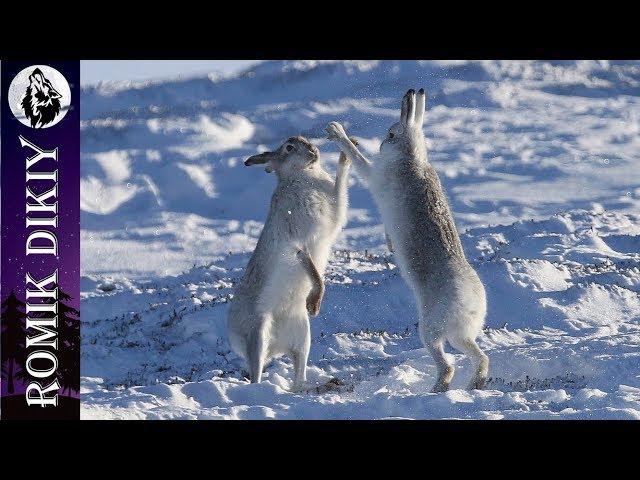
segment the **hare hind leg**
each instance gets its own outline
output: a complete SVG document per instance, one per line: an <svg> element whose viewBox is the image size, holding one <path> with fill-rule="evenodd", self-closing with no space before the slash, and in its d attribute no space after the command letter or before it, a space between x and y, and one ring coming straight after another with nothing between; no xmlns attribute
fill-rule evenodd
<svg viewBox="0 0 640 480"><path fill-rule="evenodd" d="M267 354L268 348L266 334L266 330L270 321L270 317L266 316L262 316L259 327L249 336L247 348L247 362L249 367L250 381L252 383L260 383L262 378L263 369L267 360Z"/></svg>
<svg viewBox="0 0 640 480"><path fill-rule="evenodd" d="M427 328L422 318L419 324L419 331L422 342L429 350L436 365L438 377L436 382L432 390L433 393L443 392L448 390L451 381L455 372L455 368L448 360L444 351L444 340L441 335Z"/></svg>
<svg viewBox="0 0 640 480"><path fill-rule="evenodd" d="M469 356L475 363L475 372L467 388L468 390L479 389L483 389L486 384L489 366L489 360L486 354L482 351L473 338L464 338L460 339L457 338L449 340L450 344L457 350Z"/></svg>
<svg viewBox="0 0 640 480"><path fill-rule="evenodd" d="M438 375L437 381L432 390L433 393L446 392L449 388L449 386L455 372L455 367L447 360L444 350L444 342L440 339L427 342L427 346L436 364Z"/></svg>
<svg viewBox="0 0 640 480"><path fill-rule="evenodd" d="M455 372L455 367L447 358L444 349L444 344L445 338L443 334L443 308L441 304L431 305L427 302L421 301L420 296L416 296L417 305L424 305L419 308L419 334L423 344L428 348L436 365L438 377L432 391L434 393L444 392L448 390L450 384Z"/></svg>
<svg viewBox="0 0 640 480"><path fill-rule="evenodd" d="M293 391L301 391L308 387L306 375L307 365L310 348L311 337L310 334L310 326L307 316L300 321L298 336L295 343L296 345L291 349L290 354L293 361L294 369L294 376Z"/></svg>

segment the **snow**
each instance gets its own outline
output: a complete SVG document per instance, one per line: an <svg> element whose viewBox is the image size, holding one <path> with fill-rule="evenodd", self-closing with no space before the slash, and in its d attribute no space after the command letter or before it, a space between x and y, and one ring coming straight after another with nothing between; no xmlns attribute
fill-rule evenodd
<svg viewBox="0 0 640 480"><path fill-rule="evenodd" d="M640 191L637 170L640 164L640 62L397 62L275 61L263 63L237 75L85 88L82 93L82 418L216 419L317 418L640 419ZM228 301L254 247L267 211L276 180L259 168L244 168L243 159L292 135L304 134L319 146L328 169L334 172L339 152L324 137L323 128L330 120L340 120L371 154L398 113L399 99L407 88L424 86L429 94L425 125L430 157L447 191L467 256L487 287L488 321L479 342L490 358L490 380L485 391L462 390L472 372L469 360L449 349L457 369L451 392L431 394L436 367L416 335L417 316L411 295L386 247L379 214L361 178L351 175L349 222L339 238L326 273L327 289L320 316L313 319L309 379L319 387L306 393L290 393L293 366L286 356L269 364L262 385L248 385L244 363L231 352L224 332Z"/></svg>

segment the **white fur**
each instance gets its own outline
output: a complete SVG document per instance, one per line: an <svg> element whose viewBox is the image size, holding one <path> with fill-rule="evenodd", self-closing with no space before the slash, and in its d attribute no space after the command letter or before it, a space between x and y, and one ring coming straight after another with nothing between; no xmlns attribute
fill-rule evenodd
<svg viewBox="0 0 640 480"><path fill-rule="evenodd" d="M268 217L242 281L238 286L229 311L228 326L230 344L236 353L246 359L249 365L251 382L260 382L263 368L270 359L286 354L292 356L295 372L294 389L306 388L306 366L310 344L309 317L306 306L307 296L312 288L312 280L297 255L300 248L307 250L320 276L326 268L332 244L346 220L347 200L346 178L348 174L348 162L341 162L335 182L317 161L310 161L309 151L287 153L285 147L292 142L304 151L304 144L295 142L295 138L288 141L269 157L267 171L275 170L278 176L278 184L274 192Z"/></svg>
<svg viewBox="0 0 640 480"><path fill-rule="evenodd" d="M370 162L349 142L342 126L335 121L327 127L330 139L336 140L343 151L353 159L359 173L365 178L380 210L389 240L403 276L411 288L419 311L419 333L424 344L429 348L438 368L438 379L433 391L447 390L455 370L444 354L444 342L448 341L456 349L472 357L476 364L475 373L468 388L483 388L488 372L488 360L475 341L483 326L486 313L486 297L484 287L476 273L466 260L450 210L435 170L429 165L422 129L424 114L424 93L422 89L417 95L411 89L403 99L401 121L393 125L380 149L380 154L374 162Z"/></svg>

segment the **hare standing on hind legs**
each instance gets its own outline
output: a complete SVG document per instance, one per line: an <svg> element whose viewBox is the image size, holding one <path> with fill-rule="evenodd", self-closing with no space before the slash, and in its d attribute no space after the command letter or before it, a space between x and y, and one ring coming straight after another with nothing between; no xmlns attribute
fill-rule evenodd
<svg viewBox="0 0 640 480"><path fill-rule="evenodd" d="M455 369L445 356L444 342L448 341L454 348L470 356L475 362L475 372L469 385L470 389L483 388L488 374L488 358L480 349L475 340L483 327L486 310L486 299L484 287L476 273L466 260L448 203L436 172L427 159L426 146L422 129L425 107L425 96L423 88L417 93L412 89L407 92L402 101L400 122L393 124L380 147L379 158L372 162L365 158L349 140L342 126L332 121L327 128L329 138L338 142L342 151L351 157L357 170L367 181L381 213L388 237L388 243L393 249L403 276L412 289L419 311L419 331L422 342L429 348L438 369L438 378L433 390L437 392L448 390Z"/></svg>
<svg viewBox="0 0 640 480"><path fill-rule="evenodd" d="M243 278L237 287L229 309L228 320L228 335L232 349L247 361L251 383L260 383L263 369L270 359L287 354L293 361L295 373L294 390L306 389L306 368L310 345L309 315L318 315L324 289L322 275L325 269L333 242L346 221L348 172L350 163L343 154L340 160L335 181L321 166L318 149L304 137L291 137L275 151L255 155L246 160L245 165L265 164L265 170L269 173L275 171L279 181L272 197L269 213Z"/></svg>

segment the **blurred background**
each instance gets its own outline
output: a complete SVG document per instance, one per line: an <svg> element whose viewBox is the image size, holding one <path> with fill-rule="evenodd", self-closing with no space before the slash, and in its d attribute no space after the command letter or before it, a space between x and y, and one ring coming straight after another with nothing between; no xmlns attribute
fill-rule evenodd
<svg viewBox="0 0 640 480"><path fill-rule="evenodd" d="M244 68L261 62L261 60L82 60L81 65L81 82L83 86L87 86L109 81L133 81L156 80L205 75L211 72L218 72L226 74L234 73Z"/></svg>

